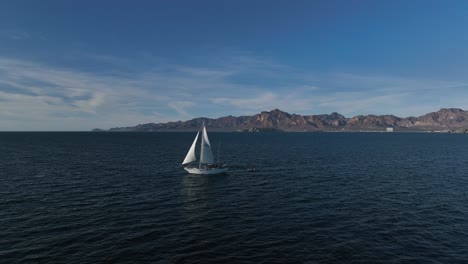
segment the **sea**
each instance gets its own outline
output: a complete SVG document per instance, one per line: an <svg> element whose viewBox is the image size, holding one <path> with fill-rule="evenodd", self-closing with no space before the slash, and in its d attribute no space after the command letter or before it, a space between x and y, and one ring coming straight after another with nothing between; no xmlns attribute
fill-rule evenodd
<svg viewBox="0 0 468 264"><path fill-rule="evenodd" d="M215 158L231 166L230 172L222 175L190 175L180 166L195 136L194 132L177 133L37 132L1 132L0 137L0 263L399 263L468 263L468 134L408 133L209 133Z"/></svg>

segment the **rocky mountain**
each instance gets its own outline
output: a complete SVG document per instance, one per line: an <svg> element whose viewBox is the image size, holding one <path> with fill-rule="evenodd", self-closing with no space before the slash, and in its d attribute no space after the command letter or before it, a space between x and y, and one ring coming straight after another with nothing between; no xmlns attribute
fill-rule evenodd
<svg viewBox="0 0 468 264"><path fill-rule="evenodd" d="M132 127L124 127L112 128L107 131L194 131L198 130L204 121L208 129L212 131L238 131L253 132L276 131L296 132L331 131L383 131L390 126L396 131L443 131L464 132L468 131L468 112L460 109L452 108L443 108L436 112L429 113L419 117L411 117L403 118L390 115L359 115L351 118L347 118L342 115L337 113L314 115L304 115L290 114L277 109L268 112L266 111L260 113L252 116L241 116L237 117L231 116L222 117L214 119L201 117L186 121L182 121L163 123L154 123L142 124Z"/></svg>

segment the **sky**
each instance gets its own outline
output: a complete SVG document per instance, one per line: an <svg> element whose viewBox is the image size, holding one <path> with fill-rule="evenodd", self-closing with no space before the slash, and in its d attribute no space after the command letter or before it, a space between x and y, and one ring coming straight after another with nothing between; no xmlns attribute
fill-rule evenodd
<svg viewBox="0 0 468 264"><path fill-rule="evenodd" d="M337 112L349 117L361 114L392 114L403 117L421 115L446 107L468 109L468 1L441 0L409 1L358 0L292 1L286 0L188 1L171 0L135 1L103 0L99 1L49 0L0 0L0 131L77 131L192 119L200 116L214 118L230 115L250 115L275 109L298 114L320 114Z"/></svg>

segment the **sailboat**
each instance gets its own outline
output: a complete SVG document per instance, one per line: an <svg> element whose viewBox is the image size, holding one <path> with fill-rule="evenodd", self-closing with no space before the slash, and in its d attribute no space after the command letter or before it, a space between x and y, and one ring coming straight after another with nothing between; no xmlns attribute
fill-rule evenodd
<svg viewBox="0 0 468 264"><path fill-rule="evenodd" d="M209 143L208 135L206 129L205 124L203 123L201 131L198 131L196 136L182 164L185 170L192 174L218 174L226 172L229 168L219 163L215 163L214 160L210 142ZM200 132L201 134L201 147L199 163L195 164L193 163L197 160L196 157L195 150Z"/></svg>

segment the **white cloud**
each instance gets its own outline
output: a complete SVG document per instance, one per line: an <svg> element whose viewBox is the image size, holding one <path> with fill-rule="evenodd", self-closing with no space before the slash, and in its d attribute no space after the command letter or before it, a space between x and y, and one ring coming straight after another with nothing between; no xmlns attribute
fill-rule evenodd
<svg viewBox="0 0 468 264"><path fill-rule="evenodd" d="M370 94L367 92L356 92L352 93L336 93L329 97L325 97L319 100L318 105L320 108L329 109L335 109L334 111L348 115L357 114L395 114L396 106L400 105L408 95L407 93L393 93L380 95L378 94ZM385 112L388 108L395 108L393 111ZM375 109L379 109L379 111L375 113Z"/></svg>
<svg viewBox="0 0 468 264"><path fill-rule="evenodd" d="M150 84L139 78L131 79L98 75L63 69L37 63L0 58L0 130L86 130L96 127L131 125L144 120L151 121L160 121L152 114L158 108L153 106L159 102L162 106L166 97L157 95L146 89ZM36 124L35 120L41 120L40 124ZM131 116L133 120L124 119Z"/></svg>
<svg viewBox="0 0 468 264"><path fill-rule="evenodd" d="M348 115L367 114L392 114L400 116L418 116L438 109L444 107L455 107L464 109L468 109L468 103L459 101L459 98L466 98L468 95L468 82L424 79L418 78L407 78L391 76L379 75L337 74L333 74L329 86L341 87L336 91L329 93L320 100L319 105L324 109L332 109Z"/></svg>
<svg viewBox="0 0 468 264"><path fill-rule="evenodd" d="M271 92L267 92L254 97L250 97L244 98L246 97L236 98L214 98L210 99L213 103L222 104L220 105L227 104L240 108L245 109L250 109L259 110L272 108L278 101L278 95Z"/></svg>
<svg viewBox="0 0 468 264"><path fill-rule="evenodd" d="M172 101L168 103L168 106L173 109L178 113L183 116L190 116L190 114L188 114L187 109L188 108L194 105L194 103L189 101Z"/></svg>
<svg viewBox="0 0 468 264"><path fill-rule="evenodd" d="M4 38L16 41L19 40L26 40L31 38L31 34L25 31L17 29L12 29L8 30L2 29L0 32L0 38Z"/></svg>

